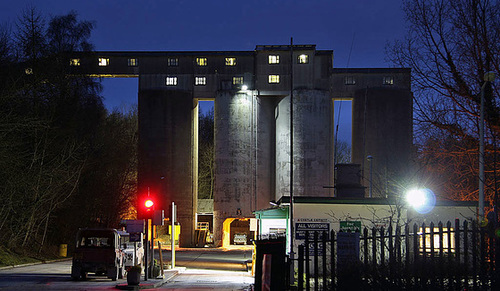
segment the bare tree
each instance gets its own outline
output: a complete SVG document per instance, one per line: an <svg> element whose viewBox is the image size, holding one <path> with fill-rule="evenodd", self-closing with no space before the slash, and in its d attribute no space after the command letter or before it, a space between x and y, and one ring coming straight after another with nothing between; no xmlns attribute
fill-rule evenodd
<svg viewBox="0 0 500 291"><path fill-rule="evenodd" d="M387 57L397 66L412 68L412 85L414 93L414 117L416 142L418 146L420 160L428 171L427 178L433 178L434 185L438 185L446 196L461 199L477 199L477 180L477 176L478 130L480 95L484 74L490 71L500 73L500 4L498 0L404 0L403 5L407 23L407 37L387 46ZM496 154L498 150L498 137L500 133L500 110L498 86L486 88L486 122L488 130L487 141L487 194L491 202L496 189Z"/></svg>

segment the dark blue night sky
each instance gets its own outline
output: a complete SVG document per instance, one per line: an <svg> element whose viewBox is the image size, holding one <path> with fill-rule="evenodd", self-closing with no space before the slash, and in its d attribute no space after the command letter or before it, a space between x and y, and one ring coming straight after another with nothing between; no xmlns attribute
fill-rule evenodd
<svg viewBox="0 0 500 291"><path fill-rule="evenodd" d="M0 23L15 28L15 21L25 8L31 5L39 9L45 16L66 14L71 10L77 11L80 19L95 21L95 27L91 38L96 50L159 51L208 51L253 50L257 44L289 44L292 36L295 44L316 44L318 49L334 50L334 67L390 67L385 61L385 47L387 42L403 36L405 24L400 0L355 0L351 1L331 0L266 0L248 1L226 0L174 0L151 1L113 0L91 0L79 1L63 0L23 1L1 0ZM124 105L136 103L137 93L137 81L133 79L115 79L103 81L104 89L103 93L105 105L111 109Z"/></svg>

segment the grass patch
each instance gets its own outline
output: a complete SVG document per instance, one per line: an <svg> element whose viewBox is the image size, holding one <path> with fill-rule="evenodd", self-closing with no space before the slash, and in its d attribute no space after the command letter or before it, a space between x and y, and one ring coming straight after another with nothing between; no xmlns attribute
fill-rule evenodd
<svg viewBox="0 0 500 291"><path fill-rule="evenodd" d="M47 252L40 254L32 254L23 252L23 253L16 252L8 249L3 246L0 246L0 267L19 265L24 264L41 262L43 261L57 259L58 257L51 252Z"/></svg>

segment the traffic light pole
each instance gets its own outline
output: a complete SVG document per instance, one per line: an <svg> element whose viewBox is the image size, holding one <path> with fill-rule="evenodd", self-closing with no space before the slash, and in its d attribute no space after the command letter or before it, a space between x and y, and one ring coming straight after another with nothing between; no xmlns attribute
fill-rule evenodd
<svg viewBox="0 0 500 291"><path fill-rule="evenodd" d="M173 201L172 204L172 209L171 236L171 267L172 269L175 268L175 227L176 211L176 207Z"/></svg>
<svg viewBox="0 0 500 291"><path fill-rule="evenodd" d="M147 281L148 277L148 258L149 240L148 234L149 230L149 219L145 219L146 223L145 244L144 252L145 252L144 260L145 268L144 272L145 276L144 280Z"/></svg>

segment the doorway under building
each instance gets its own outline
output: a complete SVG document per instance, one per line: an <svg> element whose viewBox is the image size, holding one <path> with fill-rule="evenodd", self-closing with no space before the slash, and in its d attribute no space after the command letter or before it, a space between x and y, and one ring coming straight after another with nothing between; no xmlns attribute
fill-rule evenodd
<svg viewBox="0 0 500 291"><path fill-rule="evenodd" d="M231 245L246 245L250 244L255 235L255 231L250 231L250 218L227 218L223 224L223 240L222 247L227 247Z"/></svg>

